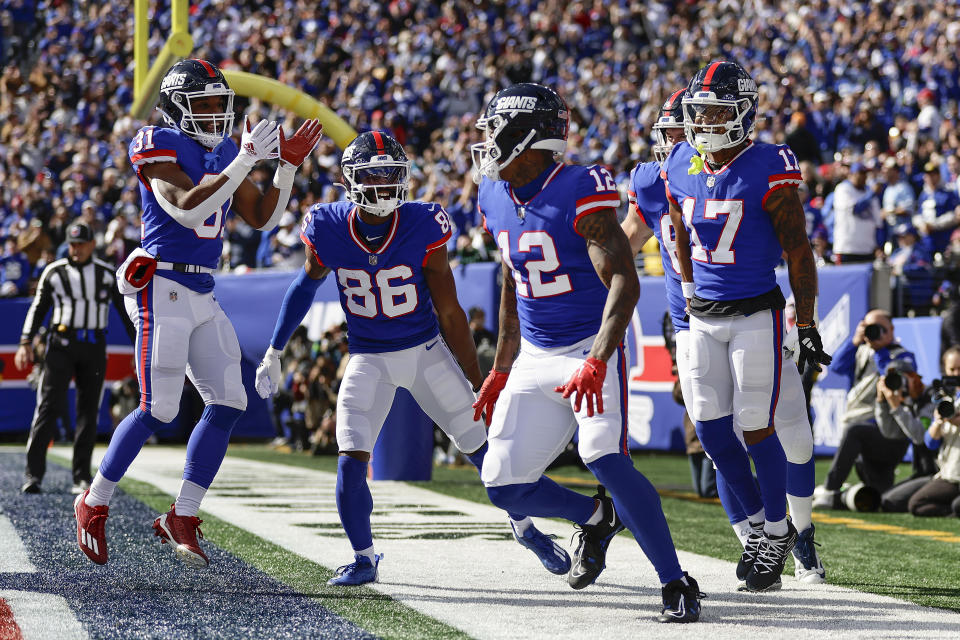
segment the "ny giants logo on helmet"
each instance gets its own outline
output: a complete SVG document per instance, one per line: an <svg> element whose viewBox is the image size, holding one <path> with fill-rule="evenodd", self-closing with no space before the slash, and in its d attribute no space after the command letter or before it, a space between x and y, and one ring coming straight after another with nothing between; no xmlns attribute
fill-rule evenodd
<svg viewBox="0 0 960 640"><path fill-rule="evenodd" d="M520 111L531 112L535 110L537 102L537 98L533 96L518 96L505 96L498 99L494 108L494 112L511 111L515 112Z"/></svg>
<svg viewBox="0 0 960 640"><path fill-rule="evenodd" d="M179 87L184 84L187 78L187 74L183 73L168 73L163 79L160 89L163 90L172 87Z"/></svg>
<svg viewBox="0 0 960 640"><path fill-rule="evenodd" d="M757 86L755 82L752 78L738 78L738 90L743 93L755 93L758 91Z"/></svg>

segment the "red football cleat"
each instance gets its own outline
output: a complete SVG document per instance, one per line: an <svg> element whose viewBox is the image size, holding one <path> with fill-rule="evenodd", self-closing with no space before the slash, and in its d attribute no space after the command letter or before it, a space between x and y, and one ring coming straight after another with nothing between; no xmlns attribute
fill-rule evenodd
<svg viewBox="0 0 960 640"><path fill-rule="evenodd" d="M108 516L108 505L103 505L92 507L85 504L85 498L89 493L89 489L76 497L74 504L75 514L77 525L77 540L80 548L90 560L97 564L102 565L108 561L107 546L105 535L105 523Z"/></svg>
<svg viewBox="0 0 960 640"><path fill-rule="evenodd" d="M175 506L171 504L171 509L166 513L156 518L153 524L155 535L160 537L162 543L169 543L174 546L174 551L178 558L188 566L194 568L202 568L209 565L209 559L199 546L197 534L203 539L202 531L198 527L203 521L195 516L180 516L175 513Z"/></svg>

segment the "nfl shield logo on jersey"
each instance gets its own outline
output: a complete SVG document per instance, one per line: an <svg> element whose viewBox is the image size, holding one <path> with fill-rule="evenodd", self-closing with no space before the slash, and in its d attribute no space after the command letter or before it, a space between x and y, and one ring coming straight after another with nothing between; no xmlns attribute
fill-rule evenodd
<svg viewBox="0 0 960 640"><path fill-rule="evenodd" d="M706 181L706 184L708 188L712 188L715 184L716 180L714 176L709 176Z"/></svg>
<svg viewBox="0 0 960 640"><path fill-rule="evenodd" d="M169 293L169 300L171 301L175 301L178 299L178 295L176 291L171 290Z"/></svg>
<svg viewBox="0 0 960 640"><path fill-rule="evenodd" d="M372 265L376 265L378 261L377 256L373 254L370 254L368 258L369 264Z"/></svg>

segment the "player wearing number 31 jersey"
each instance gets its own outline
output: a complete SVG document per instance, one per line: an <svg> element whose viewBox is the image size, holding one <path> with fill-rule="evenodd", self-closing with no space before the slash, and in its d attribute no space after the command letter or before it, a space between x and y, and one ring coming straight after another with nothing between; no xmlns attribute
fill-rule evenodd
<svg viewBox="0 0 960 640"><path fill-rule="evenodd" d="M487 449L484 425L473 417L473 389L478 389L483 379L464 311L459 304L445 246L451 235L450 218L439 204L406 201L410 164L399 142L380 131L362 133L344 149L341 165L348 201L313 206L303 218L301 238L306 245L306 262L286 294L269 348L257 371L256 387L263 398L276 392L281 375L279 354L310 306L319 283L331 272L337 283L347 324L350 357L338 395L336 435L339 451L336 502L343 527L355 553L355 561L340 568L329 584L351 586L376 581L381 555L374 552L370 520L373 502L366 480L368 460L399 387L407 389L422 408L479 469ZM569 555L522 515L509 514L517 541L534 551L548 570L564 574L570 566Z"/></svg>

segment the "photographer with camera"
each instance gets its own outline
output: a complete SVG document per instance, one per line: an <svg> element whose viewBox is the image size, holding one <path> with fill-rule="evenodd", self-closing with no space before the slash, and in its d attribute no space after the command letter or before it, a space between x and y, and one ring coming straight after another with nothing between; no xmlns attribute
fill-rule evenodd
<svg viewBox="0 0 960 640"><path fill-rule="evenodd" d="M853 510L874 510L880 505L880 495L894 484L895 471L911 442L907 434L915 430L914 437L919 440L921 435L909 417L915 415L913 407L924 391L922 382L917 374L914 355L896 341L892 320L889 312L873 308L859 323L850 342L843 345L834 356L830 371L848 377L851 382L842 428L842 437L823 485L816 487L814 494L814 508L839 508L844 505ZM841 489L854 466L862 483L852 487L841 496Z"/></svg>
<svg viewBox="0 0 960 640"><path fill-rule="evenodd" d="M960 516L960 425L960 403L957 398L960 387L960 346L952 346L944 352L941 361L942 380L933 380L929 395L931 401L924 407L926 415L932 413L933 421L924 434L926 446L938 452L936 473L911 479L901 483L883 495L884 510L908 511L916 516L927 517Z"/></svg>

